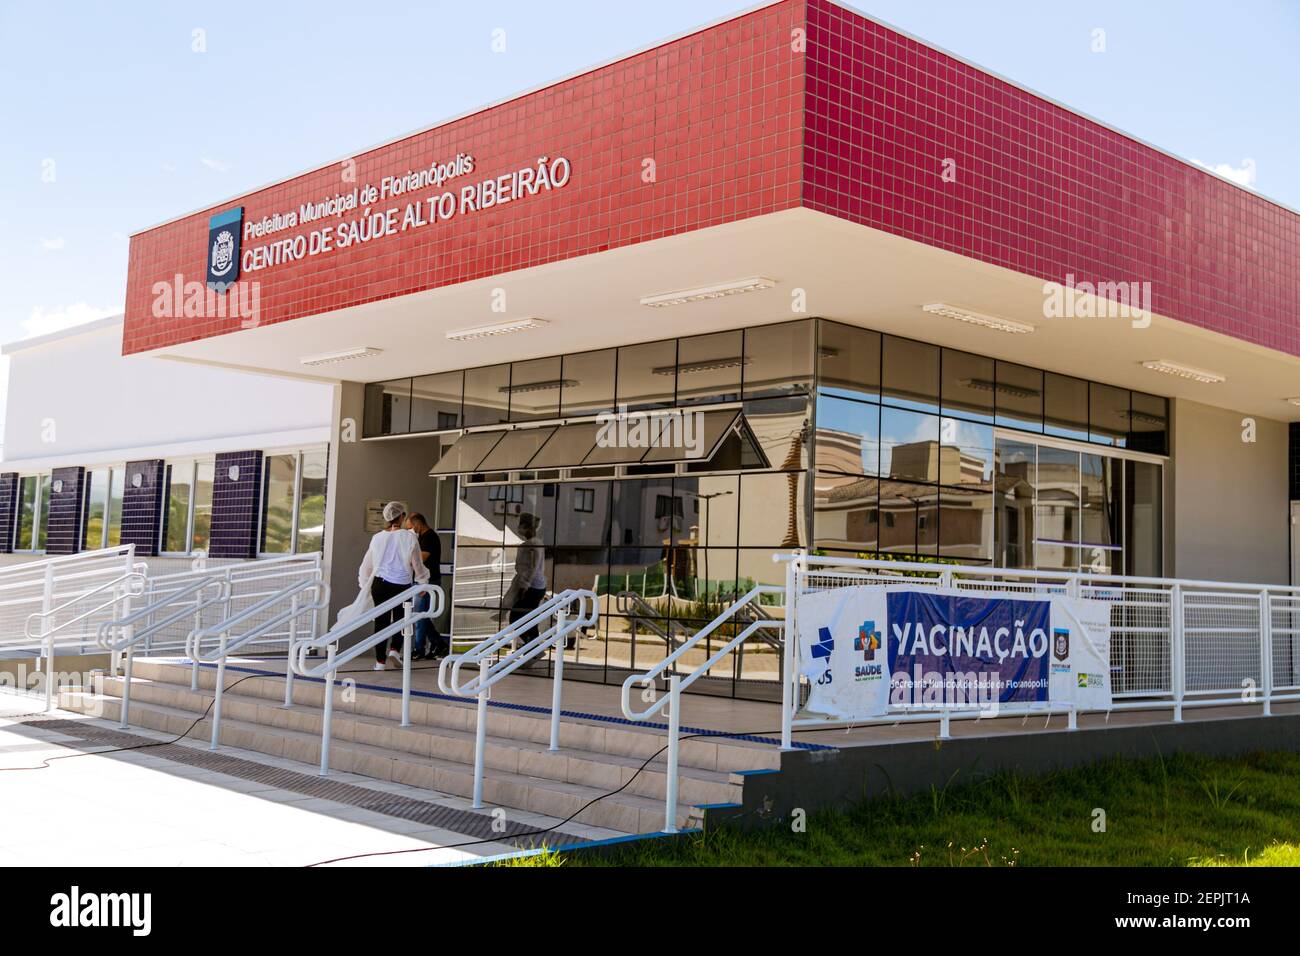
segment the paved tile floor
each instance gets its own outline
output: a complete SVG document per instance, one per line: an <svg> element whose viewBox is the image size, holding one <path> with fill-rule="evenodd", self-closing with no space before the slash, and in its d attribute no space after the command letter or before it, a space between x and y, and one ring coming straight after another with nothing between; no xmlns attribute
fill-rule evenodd
<svg viewBox="0 0 1300 956"><path fill-rule="evenodd" d="M39 715L39 702L0 693L0 816L7 822L0 830L0 866L78 865L237 866L302 866L342 857L407 850L415 852L363 857L330 865L419 866L468 860L513 851L516 847L333 800L323 799L163 757L165 747L99 754L106 744L41 726L46 717L89 724L104 736L116 725L63 712ZM342 772L328 778L373 791L379 804L386 798L416 800L463 812L469 810L469 800ZM301 764L226 746L220 753L267 767L311 772ZM548 843L613 837L615 832L568 822ZM524 811L506 810L505 821L514 827L544 829L560 821ZM139 742L170 740L166 735L132 728ZM186 740L176 745L205 753L206 743ZM8 770L39 767L46 758L53 758L45 769Z"/></svg>

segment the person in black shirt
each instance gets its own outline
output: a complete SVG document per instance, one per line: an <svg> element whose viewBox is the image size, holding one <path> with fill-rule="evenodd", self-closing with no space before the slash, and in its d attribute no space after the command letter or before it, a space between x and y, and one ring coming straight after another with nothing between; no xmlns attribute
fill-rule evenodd
<svg viewBox="0 0 1300 956"><path fill-rule="evenodd" d="M408 517L407 526L418 535L421 558L429 572L429 583L435 586L441 586L440 567L442 561L439 535L430 528L422 513L413 513ZM413 650L414 659L432 659L445 656L450 652L449 643L439 632L433 621L425 619L416 622ZM417 613L430 607L428 596L420 596L416 601L414 609Z"/></svg>

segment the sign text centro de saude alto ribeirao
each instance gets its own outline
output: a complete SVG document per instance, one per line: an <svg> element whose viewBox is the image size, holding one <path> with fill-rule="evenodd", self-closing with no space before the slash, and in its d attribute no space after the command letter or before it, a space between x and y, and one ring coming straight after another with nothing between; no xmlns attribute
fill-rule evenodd
<svg viewBox="0 0 1300 956"><path fill-rule="evenodd" d="M241 272L248 273L344 249L464 216L561 188L571 180L571 167L568 158L542 156L534 163L502 174L450 189L441 188L450 181L475 172L475 157L461 153L450 161L382 178L378 184L365 184L292 209L243 221ZM312 222L320 225L291 237L259 241ZM412 194L430 188L438 191L419 197Z"/></svg>

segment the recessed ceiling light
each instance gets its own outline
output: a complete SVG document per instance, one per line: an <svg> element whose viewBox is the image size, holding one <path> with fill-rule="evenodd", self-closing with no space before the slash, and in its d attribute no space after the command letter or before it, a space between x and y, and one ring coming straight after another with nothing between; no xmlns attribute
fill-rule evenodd
<svg viewBox="0 0 1300 956"><path fill-rule="evenodd" d="M465 341L524 331L540 327L548 324L545 320L534 318L526 318L447 332L446 339L453 341Z"/></svg>
<svg viewBox="0 0 1300 956"><path fill-rule="evenodd" d="M1290 404L1300 406L1300 397L1293 397L1285 400Z"/></svg>
<svg viewBox="0 0 1300 956"><path fill-rule="evenodd" d="M995 383L991 380L978 378L959 379L959 384L971 388L984 391L992 391L1013 397L1026 398L1034 398L1041 395L1041 391L1033 388L1013 385L1009 383L1001 382Z"/></svg>
<svg viewBox="0 0 1300 956"><path fill-rule="evenodd" d="M1227 377L1218 373L1199 369L1168 360L1153 360L1141 362L1144 368L1206 384L1215 384L1225 382Z"/></svg>
<svg viewBox="0 0 1300 956"><path fill-rule="evenodd" d="M1015 334L1033 333L1036 327L1029 324L976 312L942 303L932 303L921 306L922 310L928 313L955 319L970 324L999 331Z"/></svg>
<svg viewBox="0 0 1300 956"><path fill-rule="evenodd" d="M763 277L749 277L744 279L698 288L644 296L639 300L641 305L656 308L722 298L734 295L763 290L771 288L776 284L775 280Z"/></svg>
<svg viewBox="0 0 1300 956"><path fill-rule="evenodd" d="M357 347L336 352L300 358L300 364L307 366L322 366L380 354L382 349L371 347Z"/></svg>
<svg viewBox="0 0 1300 956"><path fill-rule="evenodd" d="M656 367L652 369L652 374L665 376L705 371L714 371L745 366L751 361L745 356L735 356L680 364L680 365Z"/></svg>
<svg viewBox="0 0 1300 956"><path fill-rule="evenodd" d="M578 380L570 379L557 379L530 383L513 384L499 387L498 391L502 393L515 394L554 390L562 388L570 388L581 384Z"/></svg>

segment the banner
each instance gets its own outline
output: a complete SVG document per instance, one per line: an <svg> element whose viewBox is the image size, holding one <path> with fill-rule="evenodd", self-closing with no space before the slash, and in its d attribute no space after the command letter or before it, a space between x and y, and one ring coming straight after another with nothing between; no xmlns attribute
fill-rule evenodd
<svg viewBox="0 0 1300 956"><path fill-rule="evenodd" d="M892 588L884 585L841 588L801 596L796 612L802 671L812 686L806 710L846 719L884 715L890 712L949 706L993 711L1003 705L1075 704L1081 708L1105 709L1110 703L1109 660L1109 608L1104 602L1009 593L995 594L927 588Z"/></svg>

